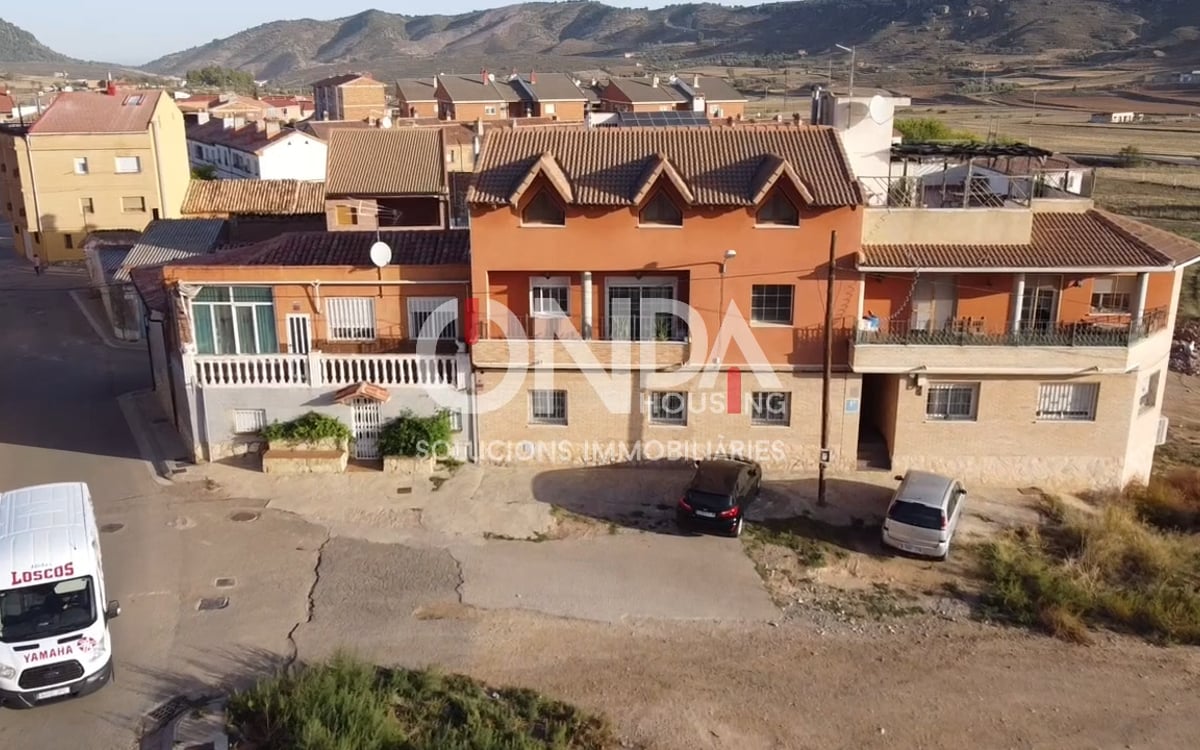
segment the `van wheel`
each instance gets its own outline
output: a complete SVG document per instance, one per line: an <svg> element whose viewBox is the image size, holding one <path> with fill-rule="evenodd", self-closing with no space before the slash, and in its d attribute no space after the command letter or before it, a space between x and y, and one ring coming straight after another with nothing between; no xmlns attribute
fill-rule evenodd
<svg viewBox="0 0 1200 750"><path fill-rule="evenodd" d="M736 538L740 537L743 530L743 525L744 517L739 517L736 524L731 533L732 537Z"/></svg>

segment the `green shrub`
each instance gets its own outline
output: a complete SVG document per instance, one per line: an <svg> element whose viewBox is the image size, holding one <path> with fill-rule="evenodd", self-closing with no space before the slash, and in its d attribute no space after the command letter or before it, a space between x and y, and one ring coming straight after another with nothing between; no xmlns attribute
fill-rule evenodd
<svg viewBox="0 0 1200 750"><path fill-rule="evenodd" d="M310 412L290 421L281 423L276 421L262 429L262 436L269 441L306 442L310 443L328 439L344 440L348 441L352 436L350 429L336 418L315 412Z"/></svg>
<svg viewBox="0 0 1200 750"><path fill-rule="evenodd" d="M986 613L1021 625L1036 627L1068 640L1086 643L1088 626L1105 626L1135 632L1158 640L1200 644L1200 539L1162 532L1145 525L1124 498L1117 497L1094 514L1075 511L1051 500L1041 529L1012 534L979 546L979 563L984 585L981 602Z"/></svg>
<svg viewBox="0 0 1200 750"><path fill-rule="evenodd" d="M258 750L601 750L614 744L611 730L603 719L583 713L574 707L524 689L493 689L461 675L443 675L433 671L377 668L341 655L327 663L300 668L294 674L270 678L231 697L228 710L229 723L239 737Z"/></svg>
<svg viewBox="0 0 1200 750"><path fill-rule="evenodd" d="M450 413L444 410L427 417L417 417L410 411L405 411L398 417L390 421L380 430L380 446L383 456L420 456L435 455L440 457L448 454L452 436Z"/></svg>

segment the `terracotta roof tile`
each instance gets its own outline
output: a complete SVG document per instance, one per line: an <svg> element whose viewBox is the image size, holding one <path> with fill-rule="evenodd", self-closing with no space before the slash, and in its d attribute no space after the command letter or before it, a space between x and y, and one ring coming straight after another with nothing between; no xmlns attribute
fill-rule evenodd
<svg viewBox="0 0 1200 750"><path fill-rule="evenodd" d="M506 204L535 162L549 154L571 183L575 205L630 205L649 162L660 157L667 159L693 193L696 205L751 205L764 160L782 160L789 165L813 197L813 206L844 206L861 204L862 197L835 130L822 127L760 129L578 128L518 128L488 132L468 200L474 204Z"/></svg>
<svg viewBox="0 0 1200 750"><path fill-rule="evenodd" d="M898 268L911 269L962 268L1126 268L1169 267L1200 258L1200 244L1127 218L1096 210L1081 213L1034 213L1030 243L1014 245L868 245L863 247L859 268Z"/></svg>
<svg viewBox="0 0 1200 750"><path fill-rule="evenodd" d="M325 214L325 183L317 181L312 182L295 180L246 180L192 180L183 203L182 213L192 215L229 214L258 215L296 215Z"/></svg>
<svg viewBox="0 0 1200 750"><path fill-rule="evenodd" d="M50 106L29 129L31 134L88 134L145 132L149 127L149 123L160 100L168 95L163 91L119 90L113 97L104 93L86 92L66 92L59 94Z"/></svg>
<svg viewBox="0 0 1200 750"><path fill-rule="evenodd" d="M441 265L469 263L469 229L451 229L446 230L408 230L373 232L289 232L266 241L173 262L165 265L242 266L338 266L371 267L370 248L379 239L392 247L392 265Z"/></svg>
<svg viewBox="0 0 1200 750"><path fill-rule="evenodd" d="M364 129L373 128L373 125L363 120L322 121L306 120L298 124L298 129L302 130L327 143L331 135L335 130L356 129Z"/></svg>
<svg viewBox="0 0 1200 750"><path fill-rule="evenodd" d="M436 100L433 79L423 79L409 78L396 80L397 93L400 99L409 102L428 102Z"/></svg>
<svg viewBox="0 0 1200 750"><path fill-rule="evenodd" d="M379 195L446 194L447 187L441 128L395 128L360 130L335 130L330 134L326 186L328 195Z"/></svg>
<svg viewBox="0 0 1200 750"><path fill-rule="evenodd" d="M269 135L265 129L260 129L260 123L252 123L237 127L225 127L223 120L211 120L207 123L190 125L186 130L186 138L191 141L215 145L220 145L248 153L258 153L271 144L298 133L307 138L316 139L313 135L288 127L280 127L276 133Z"/></svg>
<svg viewBox="0 0 1200 750"><path fill-rule="evenodd" d="M6 94L0 94L0 114L10 115L15 109L15 104L13 98Z"/></svg>

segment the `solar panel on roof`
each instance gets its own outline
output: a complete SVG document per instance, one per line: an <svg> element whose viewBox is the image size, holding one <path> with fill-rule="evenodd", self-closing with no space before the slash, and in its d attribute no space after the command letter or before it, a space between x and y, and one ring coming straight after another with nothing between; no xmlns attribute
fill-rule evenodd
<svg viewBox="0 0 1200 750"><path fill-rule="evenodd" d="M664 111L662 112L620 112L617 117L618 125L626 127L710 127L711 123L704 113L694 112Z"/></svg>

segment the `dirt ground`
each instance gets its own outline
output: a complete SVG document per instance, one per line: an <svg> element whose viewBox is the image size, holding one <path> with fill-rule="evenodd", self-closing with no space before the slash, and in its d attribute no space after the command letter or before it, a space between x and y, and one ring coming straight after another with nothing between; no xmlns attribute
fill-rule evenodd
<svg viewBox="0 0 1200 750"><path fill-rule="evenodd" d="M1179 466L1200 466L1200 376L1190 376L1172 372L1168 374L1163 406L1163 415L1169 419L1167 442L1156 450L1156 465L1163 470Z"/></svg>

